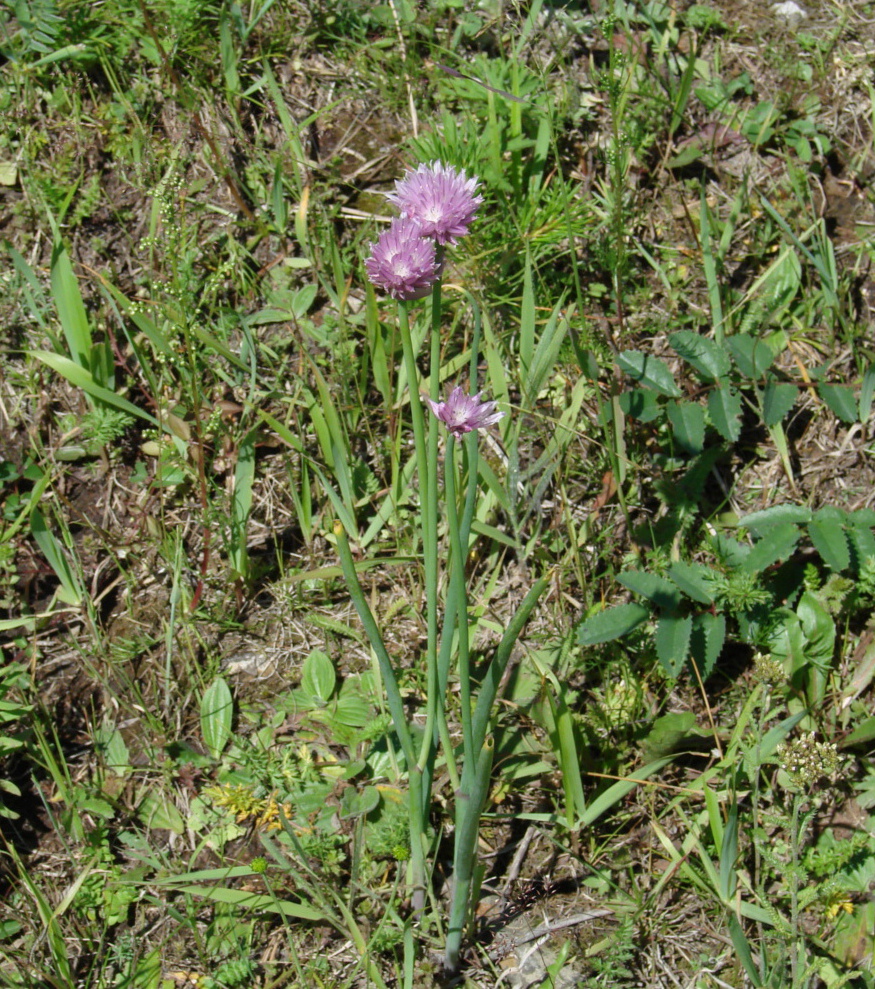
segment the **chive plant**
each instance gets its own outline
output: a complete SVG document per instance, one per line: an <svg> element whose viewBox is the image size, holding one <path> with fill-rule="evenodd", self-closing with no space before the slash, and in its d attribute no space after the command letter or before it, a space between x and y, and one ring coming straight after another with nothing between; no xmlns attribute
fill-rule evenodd
<svg viewBox="0 0 875 989"><path fill-rule="evenodd" d="M493 425L505 415L493 401L481 401L476 385L479 340L473 341L470 367L471 393L456 386L442 402L439 398L441 286L445 250L466 235L483 199L477 193L478 179L439 161L410 170L387 197L402 213L374 243L364 266L372 283L398 302L398 321L408 384L420 498L419 527L423 560L427 618L425 730L415 733L404 707L393 666L355 571L347 535L339 521L334 529L345 579L379 664L396 735L406 763L409 781L411 862L409 878L414 915L420 917L426 903L432 785L437 757L442 753L455 793L454 870L444 960L448 973L459 969L462 942L469 915L480 820L489 790L494 744L487 734L497 690L513 646L548 581L538 581L523 602L500 643L476 697L473 692L468 635L468 598L464 564L477 500L477 431ZM419 392L417 356L410 325L410 303L431 295L430 356L430 392L424 399L434 415L427 420ZM449 730L446 700L452 671L458 679L462 736L460 768ZM438 540L439 507L442 502L450 540L448 557L440 559ZM439 485L439 423L446 427L442 490ZM442 565L447 574L445 595L439 600L439 578ZM464 463L459 464L458 447L463 444Z"/></svg>

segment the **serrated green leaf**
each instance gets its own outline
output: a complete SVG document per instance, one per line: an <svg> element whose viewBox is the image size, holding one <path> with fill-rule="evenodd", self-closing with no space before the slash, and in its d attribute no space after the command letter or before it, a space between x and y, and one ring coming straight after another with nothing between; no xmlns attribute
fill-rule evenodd
<svg viewBox="0 0 875 989"><path fill-rule="evenodd" d="M703 680L707 679L713 671L725 643L726 631L726 620L723 614L714 614L707 612L694 617L691 636L690 653L695 660Z"/></svg>
<svg viewBox="0 0 875 989"><path fill-rule="evenodd" d="M586 620L578 629L577 638L578 644L584 646L599 644L617 639L631 631L643 622L650 614L650 610L636 603L631 603L613 607L599 613Z"/></svg>
<svg viewBox="0 0 875 989"><path fill-rule="evenodd" d="M326 704L334 692L336 684L336 674L333 663L326 653L320 650L312 650L304 661L300 686L302 690L316 700Z"/></svg>
<svg viewBox="0 0 875 989"><path fill-rule="evenodd" d="M766 427L772 427L780 423L796 402L797 390L795 386L789 383L780 383L771 378L767 383L763 395L763 419Z"/></svg>
<svg viewBox="0 0 875 989"><path fill-rule="evenodd" d="M680 401L667 404L667 414L672 427L674 440L686 453L697 454L704 449L705 427L705 414L704 409L698 402Z"/></svg>
<svg viewBox="0 0 875 989"><path fill-rule="evenodd" d="M619 574L616 579L622 584L634 592L648 599L662 609L671 610L679 606L681 597L676 586L668 580L656 574L640 571L626 571Z"/></svg>
<svg viewBox="0 0 875 989"><path fill-rule="evenodd" d="M620 407L625 414L645 423L653 421L663 413L663 407L659 401L659 397L653 390L641 388L633 388L621 393L618 399Z"/></svg>
<svg viewBox="0 0 875 989"><path fill-rule="evenodd" d="M854 395L854 390L851 386L821 383L817 387L818 395L835 415L844 422L849 424L857 422L858 407Z"/></svg>
<svg viewBox="0 0 875 989"><path fill-rule="evenodd" d="M731 369L731 363L725 351L714 340L691 331L683 330L669 335L669 343L678 355L705 377L716 380L726 376Z"/></svg>
<svg viewBox="0 0 875 989"><path fill-rule="evenodd" d="M726 339L727 345L739 370L743 376L751 380L759 380L771 365L774 359L774 352L767 342L748 334L736 334Z"/></svg>
<svg viewBox="0 0 875 989"><path fill-rule="evenodd" d="M763 534L771 528L789 523L794 524L807 524L812 518L812 511L804 506L788 503L784 503L750 514L739 519L738 525L757 535Z"/></svg>
<svg viewBox="0 0 875 989"><path fill-rule="evenodd" d="M736 441L740 434L740 420L742 405L740 396L729 385L723 384L711 390L708 395L707 403L709 416L714 426L723 438L730 442Z"/></svg>
<svg viewBox="0 0 875 989"><path fill-rule="evenodd" d="M672 374L666 363L659 358L639 351L624 351L618 356L617 361L620 367L629 377L663 395L676 398L681 396L681 391L675 382Z"/></svg>
<svg viewBox="0 0 875 989"><path fill-rule="evenodd" d="M835 572L840 572L849 568L851 561L850 548L845 528L839 521L835 520L814 520L808 524L807 530L815 549L819 552L825 563Z"/></svg>
<svg viewBox="0 0 875 989"><path fill-rule="evenodd" d="M669 677L675 678L679 676L688 657L692 627L692 620L690 616L681 617L669 615L662 615L659 620L654 638L657 656L664 670Z"/></svg>
<svg viewBox="0 0 875 989"><path fill-rule="evenodd" d="M205 744L212 757L218 759L230 739L233 714L233 700L230 689L223 677L217 677L203 695L200 707L200 715L201 729Z"/></svg>
<svg viewBox="0 0 875 989"><path fill-rule="evenodd" d="M801 534L799 528L795 525L788 523L769 528L753 547L744 562L744 569L751 573L760 573L778 561L788 559L795 550Z"/></svg>
<svg viewBox="0 0 875 989"><path fill-rule="evenodd" d="M682 561L675 561L668 567L668 574L671 579L685 595L702 604L712 604L715 599L714 595L712 578L716 577L716 573L708 568L697 564L689 564Z"/></svg>

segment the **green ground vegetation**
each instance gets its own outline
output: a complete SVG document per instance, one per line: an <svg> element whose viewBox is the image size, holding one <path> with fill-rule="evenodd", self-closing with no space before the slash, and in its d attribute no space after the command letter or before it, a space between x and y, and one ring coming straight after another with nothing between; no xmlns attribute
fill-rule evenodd
<svg viewBox="0 0 875 989"><path fill-rule="evenodd" d="M342 575L332 523L340 516L411 717L423 705L425 617L408 387L395 306L369 286L362 262L392 211L383 196L410 166L439 159L478 177L485 204L443 275L440 390L466 379L473 339L479 340L479 387L508 414L481 439L478 505L467 546L473 679L481 677L526 593L542 577L549 581L514 651L490 728L495 750L459 986L872 987L875 919L875 445L874 4L837 0L791 5L604 0L575 3L319 0L11 0L0 13L0 867L0 983L22 989L228 989L439 985L452 867L453 785L439 764L431 793L429 887L421 910L410 901L406 765L394 739L381 674ZM459 692L449 684L450 734L459 733Z"/></svg>

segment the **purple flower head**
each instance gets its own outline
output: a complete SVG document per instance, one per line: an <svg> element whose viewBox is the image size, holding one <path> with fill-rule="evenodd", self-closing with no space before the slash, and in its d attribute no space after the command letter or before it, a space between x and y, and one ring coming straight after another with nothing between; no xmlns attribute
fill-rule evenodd
<svg viewBox="0 0 875 989"><path fill-rule="evenodd" d="M408 171L403 180L396 182L396 191L386 196L400 211L403 216L419 221L422 236L432 238L440 245L455 244L458 238L465 235L484 197L475 194L478 183L477 177L467 178L464 170L457 171L454 167L436 161L429 165L421 165L414 171Z"/></svg>
<svg viewBox="0 0 875 989"><path fill-rule="evenodd" d="M445 423L450 433L458 439L470 431L483 428L499 421L506 413L495 411L496 405L495 401L479 402L479 393L469 396L464 393L462 388L457 386L452 391L445 402L435 402L429 398L427 400L437 418Z"/></svg>
<svg viewBox="0 0 875 989"><path fill-rule="evenodd" d="M389 228L381 233L376 243L370 244L371 256L366 259L365 265L370 281L393 298L400 300L412 300L421 298L428 294L441 272L441 266L437 261L435 243L423 235L421 228L415 220L407 218L393 220Z"/></svg>

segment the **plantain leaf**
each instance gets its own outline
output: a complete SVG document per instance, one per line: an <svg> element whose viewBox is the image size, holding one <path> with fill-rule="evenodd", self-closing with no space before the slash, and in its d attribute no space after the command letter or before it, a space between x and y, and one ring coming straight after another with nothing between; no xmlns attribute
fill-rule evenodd
<svg viewBox="0 0 875 989"><path fill-rule="evenodd" d="M303 663L301 683L301 689L316 701L324 704L328 702L334 692L336 684L336 675L333 663L327 654L320 650L312 650Z"/></svg>
<svg viewBox="0 0 875 989"><path fill-rule="evenodd" d="M213 758L218 759L230 739L233 714L233 701L230 689L223 677L217 677L204 693L200 707L200 715L201 729L205 745Z"/></svg>

